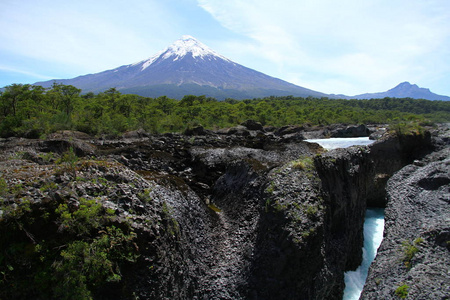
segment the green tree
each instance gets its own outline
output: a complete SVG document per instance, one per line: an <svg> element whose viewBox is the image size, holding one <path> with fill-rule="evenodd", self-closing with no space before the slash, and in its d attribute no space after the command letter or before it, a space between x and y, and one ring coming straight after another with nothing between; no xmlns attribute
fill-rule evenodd
<svg viewBox="0 0 450 300"><path fill-rule="evenodd" d="M56 98L60 105L59 105L64 113L68 116L70 116L74 108L75 103L79 96L81 92L81 90L71 85L67 85L59 84L55 82L52 87L52 91L56 97Z"/></svg>
<svg viewBox="0 0 450 300"><path fill-rule="evenodd" d="M27 99L31 86L28 84L22 85L24 84L12 84L12 85L5 87L5 91L1 94L1 103L2 111L4 116L16 116L18 112L18 108L21 102Z"/></svg>

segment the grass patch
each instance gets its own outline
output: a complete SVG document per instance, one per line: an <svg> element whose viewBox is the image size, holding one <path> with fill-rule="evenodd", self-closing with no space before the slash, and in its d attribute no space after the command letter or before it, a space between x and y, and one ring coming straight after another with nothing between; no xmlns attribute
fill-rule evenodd
<svg viewBox="0 0 450 300"><path fill-rule="evenodd" d="M292 162L292 166L294 169L298 169L307 171L311 171L314 170L314 162L313 158L308 156L306 156L299 158L299 159Z"/></svg>
<svg viewBox="0 0 450 300"><path fill-rule="evenodd" d="M222 210L218 208L218 207L211 203L207 205L209 206L208 207L212 210L218 213L221 212L222 212Z"/></svg>

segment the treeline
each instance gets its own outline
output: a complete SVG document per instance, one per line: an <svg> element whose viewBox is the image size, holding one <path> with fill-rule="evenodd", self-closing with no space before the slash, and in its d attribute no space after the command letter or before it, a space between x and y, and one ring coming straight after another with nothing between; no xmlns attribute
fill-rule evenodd
<svg viewBox="0 0 450 300"><path fill-rule="evenodd" d="M366 100L338 100L326 98L274 97L238 101L233 99L218 101L211 97L186 95L181 101L165 97L151 98L128 94L122 94L114 88L98 94L89 93L81 95L81 90L73 86L55 83L51 88L45 89L39 86L16 84L5 87L0 95L0 137L19 136L38 138L59 130L76 130L95 135L117 135L130 130L143 129L151 133L180 132L189 127L201 125L209 129L232 127L248 119L256 120L264 125L279 126L300 124L323 125L338 123L356 124L367 123L387 123L399 121L450 122L450 102L421 100L408 98L402 99L390 98Z"/></svg>

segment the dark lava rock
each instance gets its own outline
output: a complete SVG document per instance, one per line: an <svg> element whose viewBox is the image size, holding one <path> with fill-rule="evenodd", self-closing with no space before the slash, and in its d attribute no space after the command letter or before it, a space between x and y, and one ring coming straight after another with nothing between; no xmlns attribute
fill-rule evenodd
<svg viewBox="0 0 450 300"><path fill-rule="evenodd" d="M421 164L412 164L405 167L390 179L387 186L387 205L385 213L385 227L384 238L378 252L376 259L370 268L369 275L362 294L361 299L393 299L403 295L408 299L449 299L450 295L450 199L450 149L446 148L430 156Z"/></svg>
<svg viewBox="0 0 450 300"><path fill-rule="evenodd" d="M386 135L387 129L386 127L378 127L376 128L372 128L372 132L369 136L369 139L372 140L378 140L382 138L385 133Z"/></svg>
<svg viewBox="0 0 450 300"><path fill-rule="evenodd" d="M369 129L368 129L366 125L360 124L362 125L356 126L348 126L344 128L340 129L333 130L331 133L331 137L366 137L370 135L371 133Z"/></svg>
<svg viewBox="0 0 450 300"><path fill-rule="evenodd" d="M247 137L245 136L250 136L251 134L248 128L244 126L240 125L239 125L235 127L233 127L228 129L227 134L230 135L242 136Z"/></svg>
<svg viewBox="0 0 450 300"><path fill-rule="evenodd" d="M70 139L87 140L91 140L92 138L91 136L87 134L82 132L76 131L62 130L64 131L58 131L49 135L47 138L48 139Z"/></svg>
<svg viewBox="0 0 450 300"><path fill-rule="evenodd" d="M264 129L261 123L257 122L253 120L248 120L244 122L241 125L245 127L250 130L255 130L264 131Z"/></svg>
<svg viewBox="0 0 450 300"><path fill-rule="evenodd" d="M138 139L151 136L146 131L142 129L139 129L137 130L125 132L122 136L122 138L127 139Z"/></svg>
<svg viewBox="0 0 450 300"><path fill-rule="evenodd" d="M430 150L431 136L414 136L401 138L388 134L369 147L356 147L325 152L320 146L300 141L304 133L300 127L285 127L275 134L262 131L259 125L248 122L247 126L240 125L225 132L209 132L199 127L190 132L191 136L179 134L149 135L133 132L120 139L97 139L85 140L66 138L46 140L0 139L0 173L5 187L0 195L7 209L1 211L0 226L3 233L9 231L2 218L26 199L31 203L31 215L47 211L52 215L61 202L76 210L82 199L94 200L105 208L114 211L114 222L117 226L126 222L137 235L136 246L140 257L121 271L122 280L95 291L94 299L341 299L344 285L344 271L355 268L361 260L363 216L367 204L385 197L384 185L390 176L406 164L421 160L411 168L425 170L428 163L446 162L446 155L440 154L420 160ZM415 193L439 193L442 202L448 203L447 192L448 180L442 168L437 172L427 171L428 176L417 178L417 187L407 199L414 199ZM55 219L32 218L38 222L26 232L17 227L23 240L29 242L31 236L48 241L62 238ZM447 250L448 226L436 226L420 235L426 245L433 243ZM72 161L57 163L71 148L77 156ZM420 209L401 217L413 223ZM11 289L0 289L0 298L12 298ZM311 129L321 135L328 131L326 126ZM419 252L412 261L412 267L421 256ZM28 295L31 300L37 295Z"/></svg>
<svg viewBox="0 0 450 300"><path fill-rule="evenodd" d="M304 129L304 127L302 126L284 126L274 131L274 133L276 136L280 136L302 132Z"/></svg>
<svg viewBox="0 0 450 300"><path fill-rule="evenodd" d="M196 126L198 127L191 128L187 128L184 133L185 135L190 136L200 136L210 134L212 133L208 130L204 129L204 127L202 126Z"/></svg>

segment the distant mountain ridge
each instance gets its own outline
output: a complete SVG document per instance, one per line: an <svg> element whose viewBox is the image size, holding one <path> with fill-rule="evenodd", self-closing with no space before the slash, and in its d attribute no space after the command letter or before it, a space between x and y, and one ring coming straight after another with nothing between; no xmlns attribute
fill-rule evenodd
<svg viewBox="0 0 450 300"><path fill-rule="evenodd" d="M416 84L412 84L408 82L404 82L391 89L385 92L373 93L367 93L350 97L354 99L370 99L390 97L393 98L409 98L431 100L437 100L450 101L450 97L436 94L431 92L428 88L419 88Z"/></svg>
<svg viewBox="0 0 450 300"><path fill-rule="evenodd" d="M186 35L162 51L147 59L131 64L97 73L80 76L70 79L58 79L34 83L46 87L51 87L54 82L75 86L83 90L83 93L91 92L98 93L114 87L122 93L136 94L149 97L167 96L173 98L180 99L187 94L204 95L222 100L226 98L243 99L248 99L272 96L322 97L352 99L365 99L390 97L403 98L407 97L421 99L450 101L450 97L434 94L428 89L420 88L407 82L402 83L390 90L380 93L370 93L353 96L326 94L299 86L267 75L236 63L211 49L191 36Z"/></svg>

